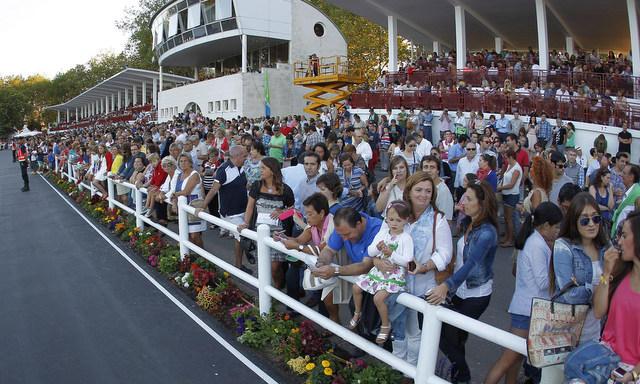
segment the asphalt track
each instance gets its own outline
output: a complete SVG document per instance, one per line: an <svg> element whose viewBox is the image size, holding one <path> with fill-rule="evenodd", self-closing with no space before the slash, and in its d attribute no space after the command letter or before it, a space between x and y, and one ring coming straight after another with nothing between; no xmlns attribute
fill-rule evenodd
<svg viewBox="0 0 640 384"><path fill-rule="evenodd" d="M236 342L228 330L200 311L193 301L153 271L148 273L173 297L174 303L136 269L148 270L144 264L138 266L138 257L121 247L135 262L135 267L125 259L40 177L31 175L31 192L23 193L19 190L22 184L18 166L11 162L11 152L0 150L0 289L0 383L148 383L231 383L239 379L243 383L267 383L229 352L175 303L185 306L197 320L225 339L277 383L288 383L301 381L273 368L273 363ZM494 265L494 290L490 304L480 320L504 330L509 328L508 306L514 289L514 279L511 274L511 249L499 248ZM467 359L471 369L473 383L480 383L501 351L501 347L471 335L467 344ZM218 238L217 231L209 230L204 235L205 249L227 261L232 261L232 241ZM340 318L345 322L352 316L343 307ZM107 238L114 239L101 228L97 227Z"/></svg>
<svg viewBox="0 0 640 384"><path fill-rule="evenodd" d="M11 162L11 152L5 150L0 153L0 383L278 383L291 382L291 378L272 368L273 364L235 342L227 330L197 308L193 301L153 272L147 274L145 267L126 259L137 260L136 256L117 250L87 222L39 176L31 176L31 192L19 192L22 184L18 165Z"/></svg>

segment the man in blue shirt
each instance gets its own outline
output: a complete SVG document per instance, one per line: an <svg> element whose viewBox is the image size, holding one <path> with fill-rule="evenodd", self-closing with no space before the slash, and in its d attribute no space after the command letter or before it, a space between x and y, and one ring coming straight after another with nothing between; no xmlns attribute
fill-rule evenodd
<svg viewBox="0 0 640 384"><path fill-rule="evenodd" d="M502 141L505 141L508 134L511 133L511 124L510 120L505 117L505 111L501 109L500 113L500 117L496 122L496 129L498 134Z"/></svg>
<svg viewBox="0 0 640 384"><path fill-rule="evenodd" d="M451 176L453 180L455 180L457 169L457 165L459 161L466 156L466 145L469 139L467 135L460 135L457 140L458 142L451 147L448 152L448 159L447 161L451 170Z"/></svg>
<svg viewBox="0 0 640 384"><path fill-rule="evenodd" d="M539 124L539 130L537 136L537 141L541 143L543 149L546 148L547 143L549 143L551 139L552 135L552 127L550 123L546 120L547 116L546 113L542 113L541 118Z"/></svg>
<svg viewBox="0 0 640 384"><path fill-rule="evenodd" d="M360 275L368 272L374 265L374 259L368 256L367 248L372 243L382 224L381 220L359 212L351 207L345 207L337 211L334 217L334 222L335 228L328 241L326 246L320 253L314 274L321 278L328 279L335 276L344 275L348 276L355 275ZM336 253L344 248L352 263L347 265L339 266L332 266Z"/></svg>

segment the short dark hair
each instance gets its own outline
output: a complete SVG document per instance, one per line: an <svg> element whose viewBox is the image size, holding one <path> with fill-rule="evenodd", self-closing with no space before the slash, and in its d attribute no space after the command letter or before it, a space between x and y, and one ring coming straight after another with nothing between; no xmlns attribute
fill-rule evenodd
<svg viewBox="0 0 640 384"><path fill-rule="evenodd" d="M338 210L334 216L334 225L337 226L342 223L346 223L348 225L352 228L354 228L362 221L362 217L360 213L355 209L351 207L343 207Z"/></svg>
<svg viewBox="0 0 640 384"><path fill-rule="evenodd" d="M633 164L626 165L630 167L629 173L633 176L634 183L636 183L640 182L640 166Z"/></svg>
<svg viewBox="0 0 640 384"><path fill-rule="evenodd" d="M513 133L508 133L506 137L511 139L516 142L518 142L518 137Z"/></svg>
<svg viewBox="0 0 640 384"><path fill-rule="evenodd" d="M310 151L306 151L305 153L304 151L303 161L304 163L304 158L307 157L311 157L315 158L317 163L319 167L321 161L320 157L317 153ZM325 152L326 154L326 151Z"/></svg>
<svg viewBox="0 0 640 384"><path fill-rule="evenodd" d="M303 202L303 206L310 206L317 212L324 211L324 214L327 215L329 214L329 207L327 198L322 194L317 192L307 197Z"/></svg>
<svg viewBox="0 0 640 384"><path fill-rule="evenodd" d="M571 182L565 184L560 188L558 198L558 205L565 201L570 201L579 193L583 190L576 184Z"/></svg>
<svg viewBox="0 0 640 384"><path fill-rule="evenodd" d="M425 157L424 155L420 162L420 169L421 171L425 162L432 162L436 163L437 168L440 169L440 165L441 161L437 156L431 155L426 155Z"/></svg>
<svg viewBox="0 0 640 384"><path fill-rule="evenodd" d="M322 184L323 185L332 192L333 197L336 199L340 198L343 192L343 187L340 178L334 173L327 173L320 175L316 182L316 185Z"/></svg>
<svg viewBox="0 0 640 384"><path fill-rule="evenodd" d="M463 134L459 136L457 141L458 143L462 143L468 141L469 141L469 137L467 135Z"/></svg>
<svg viewBox="0 0 640 384"><path fill-rule="evenodd" d="M556 150L554 151L552 151L550 155L550 160L553 164L557 164L559 162L565 162L566 160L564 155L560 152Z"/></svg>

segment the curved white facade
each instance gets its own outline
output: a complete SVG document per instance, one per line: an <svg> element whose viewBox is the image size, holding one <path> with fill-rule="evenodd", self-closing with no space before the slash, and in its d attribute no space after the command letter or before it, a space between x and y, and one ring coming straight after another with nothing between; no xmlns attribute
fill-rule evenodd
<svg viewBox="0 0 640 384"><path fill-rule="evenodd" d="M214 67L217 73L231 70L236 73L164 91L159 94L158 119L164 121L181 112L191 103L196 103L207 118L264 115L264 99L265 73L268 73L271 115L301 114L306 103L303 97L306 89L293 85L293 62L306 60L314 53L320 57L347 56L347 44L343 36L331 20L313 6L301 0L204 0L181 0L169 4L155 15L151 23L156 51L160 65L195 67ZM205 16L205 7L214 3L214 19ZM219 6L225 13L216 13ZM217 15L223 15L225 19L218 19ZM205 30L196 37L195 32Z"/></svg>

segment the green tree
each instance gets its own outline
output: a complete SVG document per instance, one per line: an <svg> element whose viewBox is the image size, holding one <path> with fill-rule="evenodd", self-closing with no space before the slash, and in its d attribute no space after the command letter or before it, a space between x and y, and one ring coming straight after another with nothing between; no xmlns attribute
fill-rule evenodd
<svg viewBox="0 0 640 384"><path fill-rule="evenodd" d="M0 88L0 137L7 136L14 132L22 127L26 116L30 115L32 108L27 97L21 92L13 86L6 86L3 80L3 84Z"/></svg>
<svg viewBox="0 0 640 384"><path fill-rule="evenodd" d="M361 71L367 83L372 84L379 78L383 70L387 69L388 63L388 39L386 29L379 25L345 10L327 3L323 0L309 0L309 2L326 14L336 25L346 38L348 45L348 57L351 67ZM410 59L410 43L405 39L398 36L398 60L403 61Z"/></svg>
<svg viewBox="0 0 640 384"><path fill-rule="evenodd" d="M158 65L154 58L152 33L150 25L152 16L165 4L166 0L138 0L137 6L127 7L125 11L125 16L119 21L116 24L118 28L128 33L129 37L125 52L129 59L130 66L136 68L154 70L158 70Z"/></svg>

